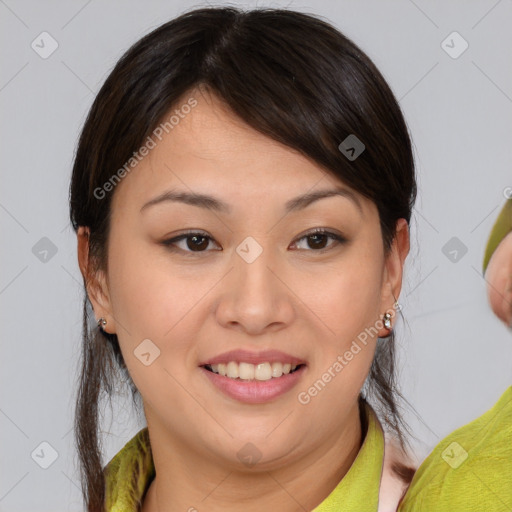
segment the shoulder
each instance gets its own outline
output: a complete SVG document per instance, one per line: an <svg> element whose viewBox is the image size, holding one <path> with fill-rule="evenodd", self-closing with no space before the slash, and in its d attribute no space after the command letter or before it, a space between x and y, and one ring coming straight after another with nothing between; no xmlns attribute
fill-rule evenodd
<svg viewBox="0 0 512 512"><path fill-rule="evenodd" d="M485 510L496 512L511 510L512 504L512 386L509 386L492 408L470 423L454 431L439 443L421 465L415 474L410 486L398 508L398 512L429 511L474 512Z"/></svg>

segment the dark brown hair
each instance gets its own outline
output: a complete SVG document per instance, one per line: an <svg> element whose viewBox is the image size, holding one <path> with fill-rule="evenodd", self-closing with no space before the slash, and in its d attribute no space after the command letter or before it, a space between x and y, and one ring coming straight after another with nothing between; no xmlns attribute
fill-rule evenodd
<svg viewBox="0 0 512 512"><path fill-rule="evenodd" d="M263 134L301 153L376 204L386 255L394 238L397 219L405 218L409 224L416 195L416 182L412 149L407 127L397 101L385 80L368 56L350 40L328 23L315 16L290 10L265 8L246 11L232 7L208 7L189 11L157 28L134 44L119 60L98 93L89 112L78 143L70 186L70 219L76 232L81 225L89 228L89 269L107 271L107 243L109 235L112 192L100 198L96 192L127 162L180 99L199 85L212 92L246 123ZM112 397L118 381L130 385L134 402L140 398L125 366L116 335L105 334L96 327L84 277L82 368L78 387L75 418L75 434L80 463L83 492L88 511L103 511L105 488L99 433L99 403L102 396ZM372 402L385 426L394 433L404 448L406 439L402 431L408 429L399 412L398 401L404 399L397 389L395 370L395 340L393 335L378 344L373 363L359 400ZM355 135L366 147L355 160L349 160L337 147L350 135ZM410 480L411 472L400 471L406 481Z"/></svg>

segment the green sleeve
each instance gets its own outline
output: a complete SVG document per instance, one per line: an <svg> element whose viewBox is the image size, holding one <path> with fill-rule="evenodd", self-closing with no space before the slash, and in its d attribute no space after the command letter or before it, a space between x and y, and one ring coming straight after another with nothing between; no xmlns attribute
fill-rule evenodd
<svg viewBox="0 0 512 512"><path fill-rule="evenodd" d="M398 512L510 512L512 508L512 386L510 386L491 409L472 422L458 429L442 440L420 466L416 472L403 500L399 505Z"/></svg>

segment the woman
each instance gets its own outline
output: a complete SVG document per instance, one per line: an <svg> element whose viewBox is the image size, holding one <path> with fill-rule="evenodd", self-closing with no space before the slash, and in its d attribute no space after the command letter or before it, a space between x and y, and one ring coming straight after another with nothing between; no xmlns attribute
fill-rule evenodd
<svg viewBox="0 0 512 512"><path fill-rule="evenodd" d="M120 60L96 97L79 140L70 189L70 215L78 240L78 258L85 285L83 365L77 404L75 429L82 470L84 497L89 511L225 510L374 510L395 509L415 471L408 463L406 428L399 413L400 394L395 385L394 332L404 262L409 250L409 222L417 191L411 143L400 108L381 74L361 50L329 24L300 12L268 9L243 12L233 8L207 8L188 12L154 30L134 45ZM111 397L119 372L142 404L147 424L103 470L99 445L98 402L104 391ZM98 320L98 329L88 324L92 314Z"/></svg>

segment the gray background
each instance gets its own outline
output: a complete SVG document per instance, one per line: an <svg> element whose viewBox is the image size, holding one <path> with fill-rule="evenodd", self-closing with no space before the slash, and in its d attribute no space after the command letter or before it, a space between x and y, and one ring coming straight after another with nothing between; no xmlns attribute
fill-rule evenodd
<svg viewBox="0 0 512 512"><path fill-rule="evenodd" d="M401 380L404 393L424 421L407 409L405 415L418 439L414 444L420 460L445 435L489 409L512 381L512 335L493 316L487 303L481 264L487 235L505 199L504 192L512 183L512 73L512 0L445 1L316 1L229 3L233 5L287 7L324 16L365 50L385 76L400 102L412 134L419 177L419 196L411 227L413 243L400 299L406 321L399 321ZM68 187L76 140L93 99L115 62L132 43L157 26L186 10L208 4L183 1L46 1L0 0L1 68L0 74L1 156L0 222L2 231L0 293L2 340L0 384L0 510L4 512L31 511L82 510L71 427L81 328L81 279L76 258L76 239L68 221ZM141 426L126 401L120 400L112 421L107 411L105 446L108 461ZM449 56L440 44L455 30L470 44L457 59ZM44 30L58 42L58 49L45 60L30 46ZM452 262L442 249L453 236L468 250ZM51 240L57 252L43 260L37 244L44 236ZM49 463L52 450L39 444L47 441L59 455L46 471L39 464ZM457 41L452 52L462 48Z"/></svg>

